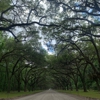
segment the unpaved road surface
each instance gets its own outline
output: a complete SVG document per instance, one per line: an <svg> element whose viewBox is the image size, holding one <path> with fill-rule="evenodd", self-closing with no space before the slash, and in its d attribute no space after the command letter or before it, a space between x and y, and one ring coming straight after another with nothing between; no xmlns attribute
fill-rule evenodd
<svg viewBox="0 0 100 100"><path fill-rule="evenodd" d="M48 90L46 91L32 95L23 97L16 99L14 100L81 100L81 99L71 96L70 96L66 94L60 93L53 90Z"/></svg>

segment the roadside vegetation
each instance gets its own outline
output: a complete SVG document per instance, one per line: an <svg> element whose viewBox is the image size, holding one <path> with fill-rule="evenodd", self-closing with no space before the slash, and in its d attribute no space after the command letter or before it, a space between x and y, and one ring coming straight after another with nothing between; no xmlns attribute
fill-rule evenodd
<svg viewBox="0 0 100 100"><path fill-rule="evenodd" d="M29 92L30 91L24 92L25 91L17 92L18 91L14 92L16 91L8 93L6 92L0 92L0 99L4 99L15 98L26 96L35 94L36 93L42 92L42 90L37 90L33 91Z"/></svg>
<svg viewBox="0 0 100 100"><path fill-rule="evenodd" d="M72 91L68 90L70 91L66 90L58 90L58 92L67 93L67 94L71 94L79 96L92 98L96 98L100 99L100 91L97 91L91 90L87 92L82 91L84 90L75 91L75 90Z"/></svg>

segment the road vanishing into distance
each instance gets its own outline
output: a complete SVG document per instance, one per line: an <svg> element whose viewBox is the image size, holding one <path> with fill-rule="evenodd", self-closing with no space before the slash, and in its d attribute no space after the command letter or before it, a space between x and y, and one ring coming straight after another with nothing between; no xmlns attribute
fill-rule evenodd
<svg viewBox="0 0 100 100"><path fill-rule="evenodd" d="M80 99L76 97L66 94L57 92L53 90L48 90L46 91L32 95L23 97L16 99L13 100L82 100L84 99Z"/></svg>

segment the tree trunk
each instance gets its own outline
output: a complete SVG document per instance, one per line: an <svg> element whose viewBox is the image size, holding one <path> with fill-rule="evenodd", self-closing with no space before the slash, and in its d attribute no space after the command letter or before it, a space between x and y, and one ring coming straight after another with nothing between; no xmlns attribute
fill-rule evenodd
<svg viewBox="0 0 100 100"><path fill-rule="evenodd" d="M75 87L76 91L78 91L78 87L77 83L75 83Z"/></svg>
<svg viewBox="0 0 100 100"><path fill-rule="evenodd" d="M20 92L21 81L20 78L20 74L18 74L17 85L18 83L18 92Z"/></svg>
<svg viewBox="0 0 100 100"><path fill-rule="evenodd" d="M70 82L69 86L70 84L70 89L72 92L73 88L71 82Z"/></svg>
<svg viewBox="0 0 100 100"><path fill-rule="evenodd" d="M96 81L98 91L100 91L100 85L98 79L94 80Z"/></svg>
<svg viewBox="0 0 100 100"><path fill-rule="evenodd" d="M67 84L66 89L67 90L69 90L69 84Z"/></svg>
<svg viewBox="0 0 100 100"><path fill-rule="evenodd" d="M10 93L10 87L11 89L10 82L9 73L8 66L6 64L6 68L7 78L7 93Z"/></svg>
<svg viewBox="0 0 100 100"><path fill-rule="evenodd" d="M82 82L83 86L83 91L86 92L87 92L86 83L85 85L85 80L83 78Z"/></svg>
<svg viewBox="0 0 100 100"><path fill-rule="evenodd" d="M27 90L27 82L24 82L24 92L28 91Z"/></svg>

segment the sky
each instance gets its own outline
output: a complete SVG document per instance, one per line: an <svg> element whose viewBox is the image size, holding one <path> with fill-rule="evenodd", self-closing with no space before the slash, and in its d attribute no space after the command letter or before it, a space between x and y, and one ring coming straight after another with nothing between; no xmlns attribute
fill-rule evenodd
<svg viewBox="0 0 100 100"><path fill-rule="evenodd" d="M42 38L40 41L43 48L47 51L49 55L53 55L55 53L54 50L53 46L51 45L56 45L54 44L56 43L54 39L52 42L47 41L49 42L47 42L45 41L43 35L40 34L40 35Z"/></svg>

